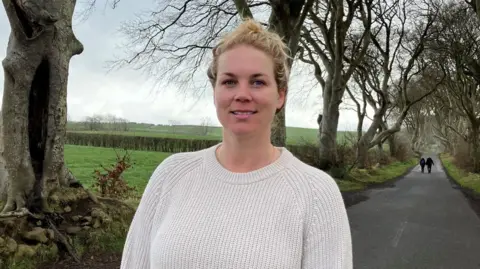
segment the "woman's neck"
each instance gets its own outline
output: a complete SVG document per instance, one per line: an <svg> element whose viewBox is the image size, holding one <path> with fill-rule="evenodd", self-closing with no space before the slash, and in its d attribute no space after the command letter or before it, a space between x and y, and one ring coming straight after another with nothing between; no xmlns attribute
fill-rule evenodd
<svg viewBox="0 0 480 269"><path fill-rule="evenodd" d="M233 172L247 172L259 169L268 165L275 161L280 156L280 152L271 144L269 135L262 138L256 136L240 138L224 134L224 138L222 144L217 150L217 158L222 165L227 169Z"/></svg>

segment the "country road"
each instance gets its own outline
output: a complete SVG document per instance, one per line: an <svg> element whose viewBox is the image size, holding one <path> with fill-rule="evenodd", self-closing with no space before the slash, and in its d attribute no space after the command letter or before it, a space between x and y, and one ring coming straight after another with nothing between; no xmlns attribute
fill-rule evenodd
<svg viewBox="0 0 480 269"><path fill-rule="evenodd" d="M438 158L433 158L435 163L431 174L422 174L418 165L408 175L396 182L394 187L370 190L368 194L369 199L347 208L352 230L354 269L480 269L480 219L472 209L461 191L453 188L446 175Z"/></svg>

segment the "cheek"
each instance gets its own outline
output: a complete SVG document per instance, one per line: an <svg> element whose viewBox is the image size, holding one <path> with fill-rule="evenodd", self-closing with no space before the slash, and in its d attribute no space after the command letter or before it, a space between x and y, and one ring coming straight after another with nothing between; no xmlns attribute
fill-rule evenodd
<svg viewBox="0 0 480 269"><path fill-rule="evenodd" d="M219 93L217 92L214 96L214 102L217 109L226 107L230 105L231 104L231 100L232 98L228 95L224 93Z"/></svg>
<svg viewBox="0 0 480 269"><path fill-rule="evenodd" d="M256 103L260 105L268 107L272 107L277 106L279 98L280 97L276 94L272 94L268 93L270 94L259 94L253 97Z"/></svg>

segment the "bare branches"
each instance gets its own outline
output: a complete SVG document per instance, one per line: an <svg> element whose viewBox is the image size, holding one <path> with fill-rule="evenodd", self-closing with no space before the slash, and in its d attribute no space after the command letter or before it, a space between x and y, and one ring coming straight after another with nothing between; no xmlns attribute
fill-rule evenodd
<svg viewBox="0 0 480 269"><path fill-rule="evenodd" d="M120 31L127 37L127 41L123 46L128 56L117 59L109 64L114 68L120 68L128 65L145 72L152 78L168 83L175 83L181 86L195 82L195 75L199 72L204 72L207 66L208 50L212 48L217 40L239 22L238 12L235 5L231 1L225 0L211 1L172 0L159 3L155 10L138 14L135 20L124 23ZM257 2L248 6L248 8L261 7L269 4L265 2Z"/></svg>
<svg viewBox="0 0 480 269"><path fill-rule="evenodd" d="M253 15L248 4L246 0L234 0L235 5L237 10L239 14L242 19L251 18L253 18Z"/></svg>

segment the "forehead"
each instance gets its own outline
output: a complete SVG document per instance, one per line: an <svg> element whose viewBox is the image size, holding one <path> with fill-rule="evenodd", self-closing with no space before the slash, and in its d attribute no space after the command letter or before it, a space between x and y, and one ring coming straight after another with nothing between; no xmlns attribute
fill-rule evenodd
<svg viewBox="0 0 480 269"><path fill-rule="evenodd" d="M218 71L219 75L227 73L239 76L244 75L256 74L260 73L269 76L273 76L274 70L274 66L272 58L261 50L255 48L250 46L246 46L242 45L228 50L220 55L218 61Z"/></svg>

